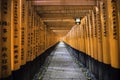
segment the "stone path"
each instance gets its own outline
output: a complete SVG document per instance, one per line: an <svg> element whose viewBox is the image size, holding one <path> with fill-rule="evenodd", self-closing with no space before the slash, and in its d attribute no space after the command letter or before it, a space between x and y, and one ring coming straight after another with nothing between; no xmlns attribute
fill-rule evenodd
<svg viewBox="0 0 120 80"><path fill-rule="evenodd" d="M56 50L55 50L50 62L43 76L42 75L42 80L88 80L84 77L86 76L82 73L82 69L80 68L79 67L74 61L72 57L65 47L64 43L61 42L56 48Z"/></svg>

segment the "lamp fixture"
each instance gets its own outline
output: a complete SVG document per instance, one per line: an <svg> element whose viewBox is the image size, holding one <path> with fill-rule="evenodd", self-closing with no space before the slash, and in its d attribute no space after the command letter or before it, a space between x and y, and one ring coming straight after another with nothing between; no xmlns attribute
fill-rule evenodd
<svg viewBox="0 0 120 80"><path fill-rule="evenodd" d="M80 18L75 18L75 22L76 24L80 24Z"/></svg>

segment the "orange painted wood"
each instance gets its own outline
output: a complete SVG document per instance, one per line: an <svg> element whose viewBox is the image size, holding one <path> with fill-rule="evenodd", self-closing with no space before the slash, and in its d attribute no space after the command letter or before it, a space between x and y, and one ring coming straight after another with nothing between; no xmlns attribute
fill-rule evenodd
<svg viewBox="0 0 120 80"><path fill-rule="evenodd" d="M1 40L1 44L0 47L1 45L0 49L1 47L0 58L1 65L0 66L1 66L0 70L1 68L0 73L1 77L3 78L11 75L11 35L12 37L11 31L11 27L12 29L11 24L11 0L7 0L9 1L2 1L1 5L0 3L1 7L1 13L0 11L1 17L1 34L0 38L1 36L0 40L1 38L0 42Z"/></svg>

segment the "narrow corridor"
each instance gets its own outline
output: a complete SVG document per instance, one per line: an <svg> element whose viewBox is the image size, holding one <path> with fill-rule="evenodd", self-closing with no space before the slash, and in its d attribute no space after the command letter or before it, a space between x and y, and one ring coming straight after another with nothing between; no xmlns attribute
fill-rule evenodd
<svg viewBox="0 0 120 80"><path fill-rule="evenodd" d="M64 44L65 43L60 42L62 43L59 43L54 52L51 60L46 71L43 75L42 80L86 80L85 76L82 72L81 70L82 70L75 62L70 54L67 50Z"/></svg>
<svg viewBox="0 0 120 80"><path fill-rule="evenodd" d="M120 22L120 0L0 0L0 80L120 80ZM64 41L61 44L60 41Z"/></svg>

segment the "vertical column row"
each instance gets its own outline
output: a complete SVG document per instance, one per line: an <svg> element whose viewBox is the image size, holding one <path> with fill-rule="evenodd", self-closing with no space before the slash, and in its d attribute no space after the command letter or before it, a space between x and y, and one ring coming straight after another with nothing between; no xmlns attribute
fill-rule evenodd
<svg viewBox="0 0 120 80"><path fill-rule="evenodd" d="M51 30L49 28L47 32L47 26L45 26L45 25L38 14L37 13L35 9L35 6L32 6L32 2L31 1L21 0L0 0L0 79L10 80L9 75L10 77L12 76L13 80L15 77L15 80L19 78L18 76L25 77L19 74L23 72L21 70L27 69L26 68L26 67L28 68L27 71L25 71L26 75L30 74L34 75L32 73L32 71L34 71L34 68L30 73L29 68L33 67L31 65L28 67L28 65L34 63L37 57L38 57L49 48L56 44L58 42L58 38L57 35ZM30 62L27 64L25 63ZM22 79L21 77L20 79ZM37 61L36 62L37 64ZM42 64L42 61L41 62Z"/></svg>
<svg viewBox="0 0 120 80"><path fill-rule="evenodd" d="M120 49L119 51L120 43L120 23L119 24L120 11L119 0L106 0L102 1L98 1L96 6L93 10L89 10L89 14L88 14L84 17L81 20L81 24L79 25L74 26L64 39L64 41L76 50L78 51L78 50L82 52L82 54L80 53L78 54L82 56L79 60L83 61L83 62L96 76L99 80L111 80L113 79L118 80L116 79L120 76L117 75L120 73L120 53L119 55ZM86 57L86 58L83 57L87 56ZM102 74L105 73L104 75ZM85 55L83 56L81 55ZM80 44L77 44L78 43Z"/></svg>

